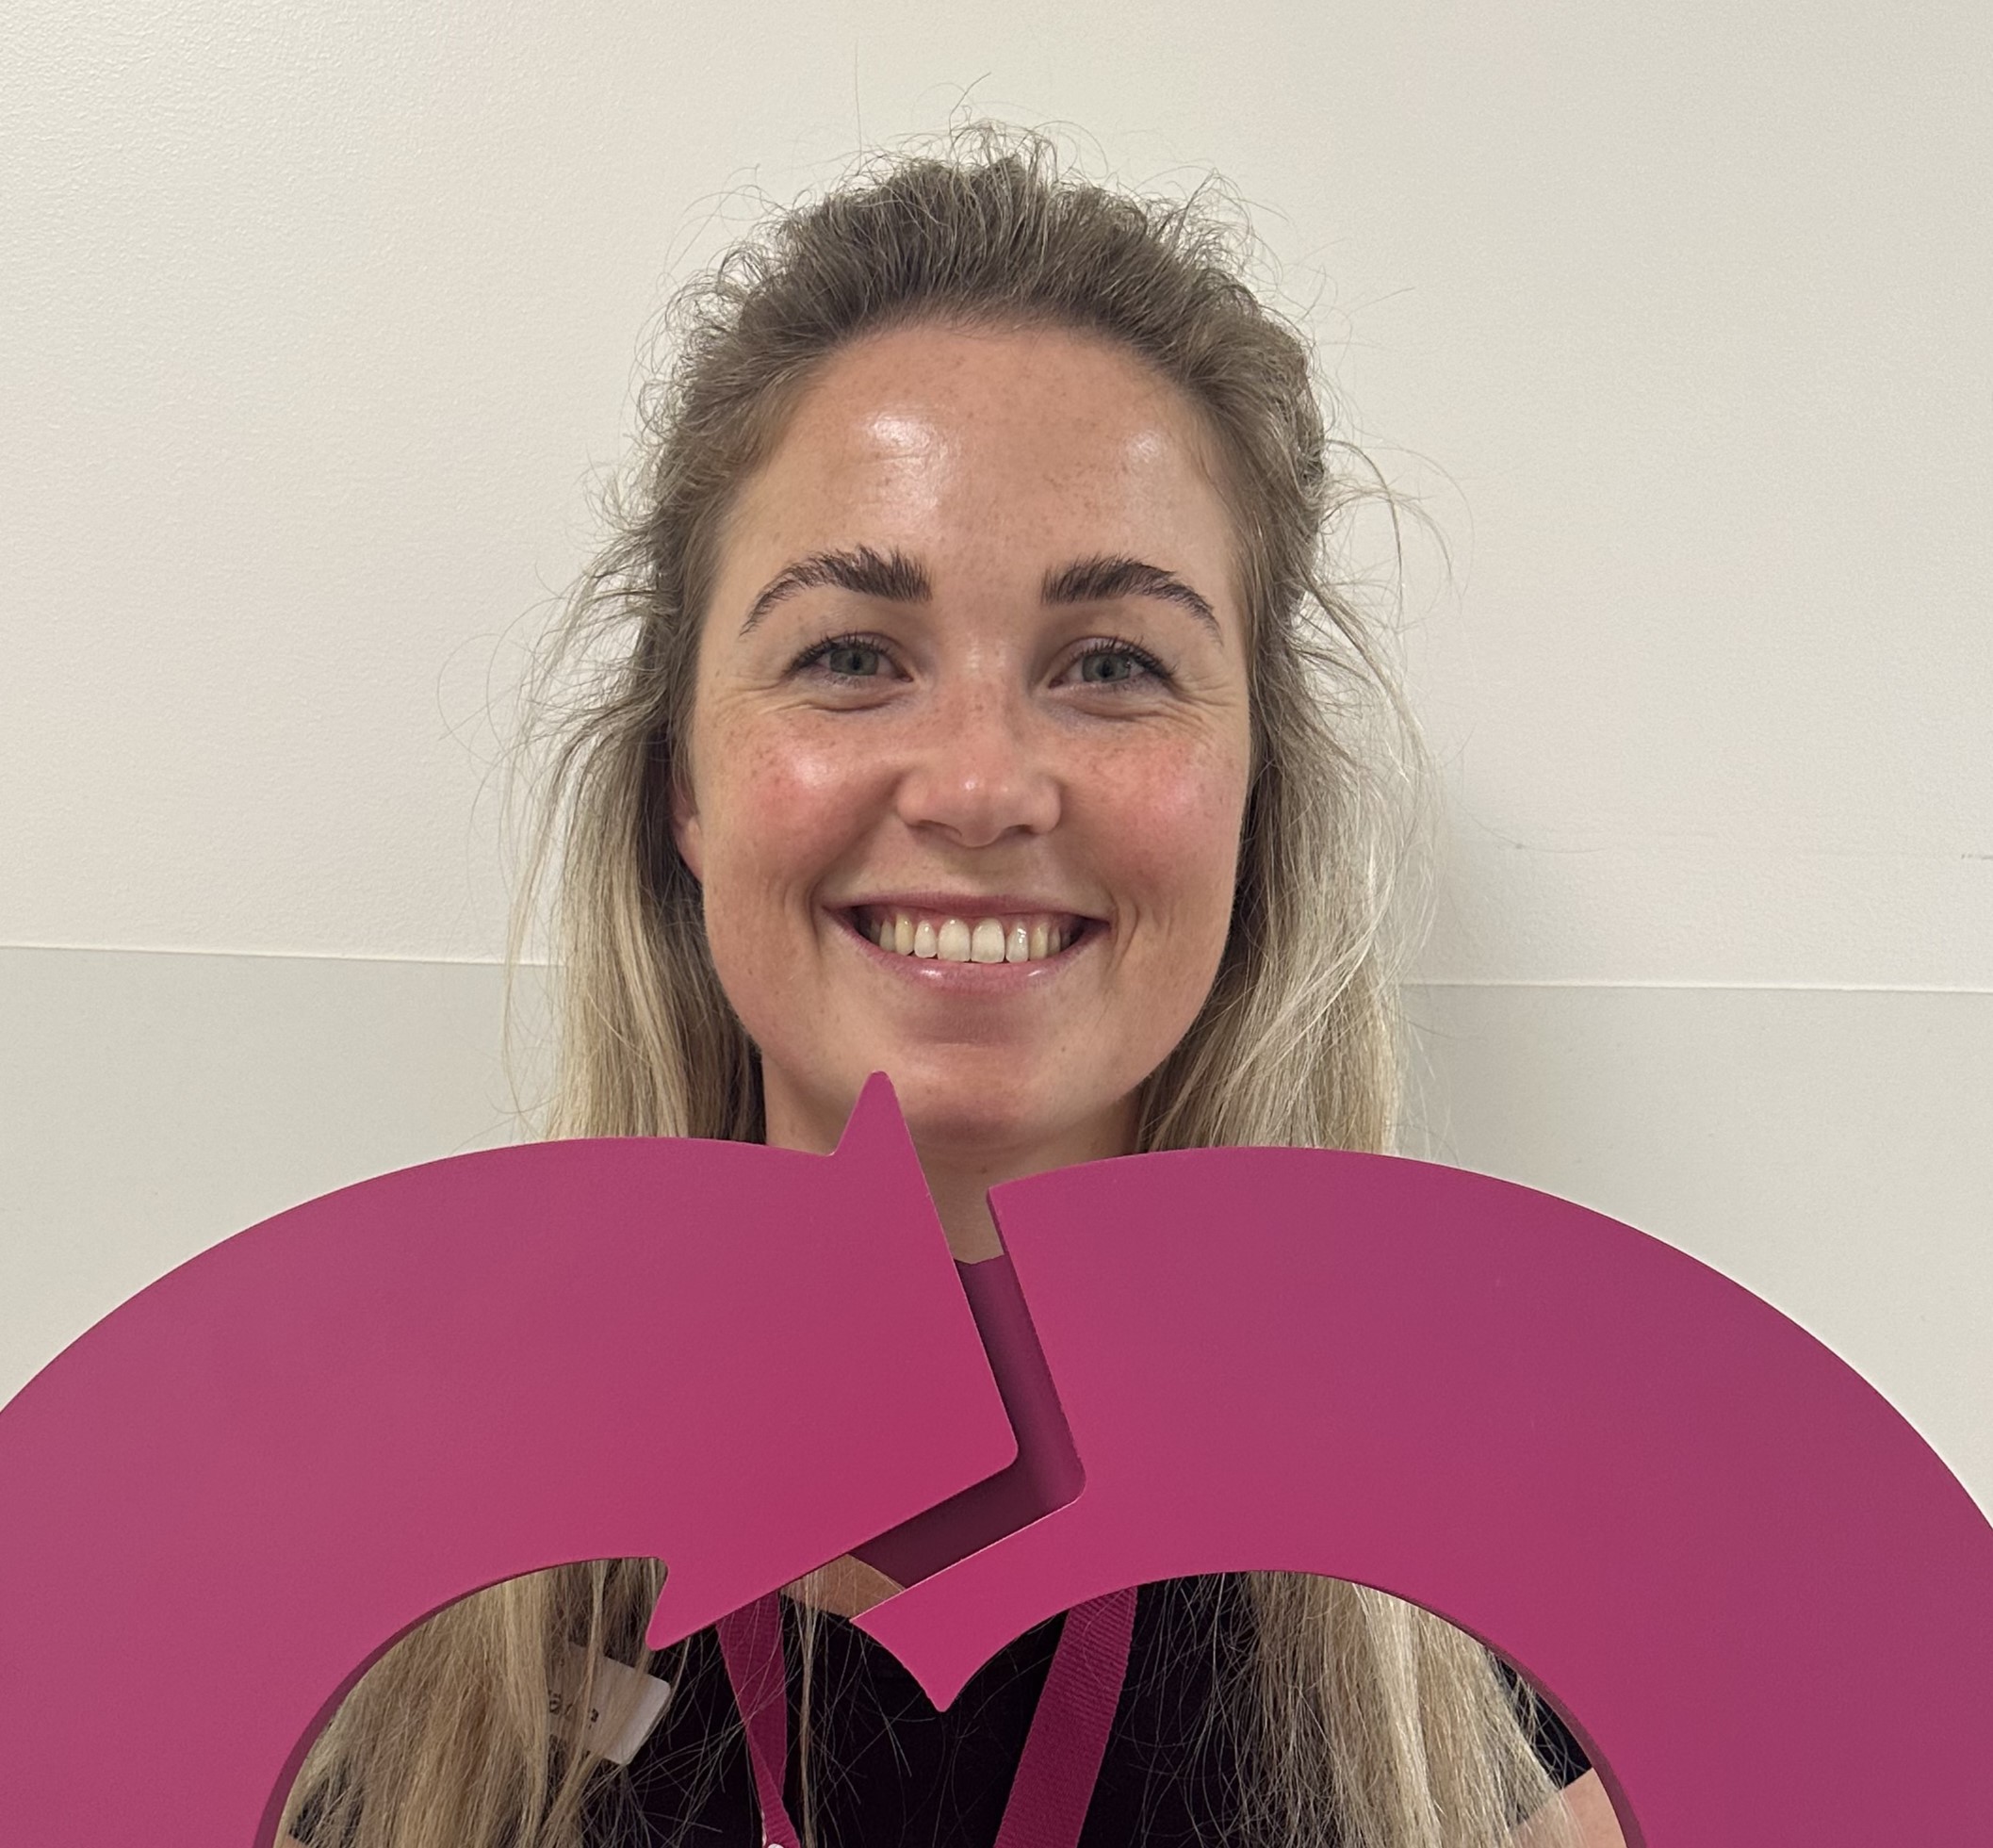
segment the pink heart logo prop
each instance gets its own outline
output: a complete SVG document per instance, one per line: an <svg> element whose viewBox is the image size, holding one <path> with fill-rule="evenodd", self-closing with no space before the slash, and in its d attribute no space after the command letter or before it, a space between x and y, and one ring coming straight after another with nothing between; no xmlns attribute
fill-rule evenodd
<svg viewBox="0 0 1993 1848"><path fill-rule="evenodd" d="M1927 1446L1856 1374L1775 1310L1696 1261L1601 1214L1493 1178L1392 1157L1284 1149L1208 1150L1125 1158L1040 1175L993 1192L1006 1258L954 1266L888 1085L874 1076L833 1156L677 1139L549 1142L452 1158L341 1189L237 1235L131 1299L66 1350L0 1414L0 1838L53 1848L130 1840L160 1848L266 1847L304 1747L368 1663L412 1625L484 1584L569 1561L649 1554L670 1567L649 1639L669 1644L828 1559L855 1549L909 1586L859 1619L945 1705L985 1659L1033 1624L1098 1594L1186 1573L1277 1568L1350 1578L1414 1600L1489 1642L1531 1677L1581 1736L1636 1848L1856 1848L1981 1839L1993 1804L1987 1684L1993 1666L1993 1529Z"/></svg>

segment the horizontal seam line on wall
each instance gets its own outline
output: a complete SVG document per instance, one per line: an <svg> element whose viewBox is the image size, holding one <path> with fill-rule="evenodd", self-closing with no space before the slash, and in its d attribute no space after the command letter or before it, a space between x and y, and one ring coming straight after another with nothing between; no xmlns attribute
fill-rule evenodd
<svg viewBox="0 0 1993 1848"><path fill-rule="evenodd" d="M490 957L412 956L393 953L341 952L113 944L94 944L11 941L0 943L0 954L16 951L55 954L139 956L168 957L388 964L416 966L502 968L503 959ZM524 959L517 966L523 969L547 968L546 963Z"/></svg>
<svg viewBox="0 0 1993 1848"><path fill-rule="evenodd" d="M1993 987L1972 985L1598 978L1407 977L1401 985L1412 989L1530 989L1696 990L1700 991L1993 995ZM71 944L24 941L0 943L0 954L16 951L48 954L111 955L444 967L504 968L500 957L413 956L380 953L221 949L108 944ZM515 966L522 971L545 971L551 966L543 960L525 959Z"/></svg>
<svg viewBox="0 0 1993 1848"><path fill-rule="evenodd" d="M1739 992L1765 991L1770 992L1993 995L1993 988L1970 985L1713 980L1556 978L1405 978L1402 987L1424 989L1533 989L1691 990Z"/></svg>

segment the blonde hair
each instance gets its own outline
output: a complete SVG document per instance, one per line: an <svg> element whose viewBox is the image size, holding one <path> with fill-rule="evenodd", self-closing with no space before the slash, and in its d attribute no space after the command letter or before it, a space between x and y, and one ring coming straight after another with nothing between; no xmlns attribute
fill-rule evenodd
<svg viewBox="0 0 1993 1848"><path fill-rule="evenodd" d="M528 892L556 865L561 1030L551 1134L761 1137L758 1056L722 990L706 943L698 891L668 835L668 792L681 771L698 632L736 489L770 451L798 398L829 356L858 336L913 321L1057 327L1109 338L1174 383L1207 423L1237 537L1237 589L1250 623L1253 760L1231 935L1211 994L1184 1039L1143 1087L1142 1149L1266 1143L1381 1151L1390 1145L1399 1088L1389 918L1414 829L1417 739L1369 622L1333 580L1327 544L1337 515L1372 490L1337 469L1306 338L1247 283L1253 241L1216 179L1182 201L1135 196L1067 172L1044 135L981 121L952 130L941 148L880 156L819 200L776 215L675 299L666 323L676 357L640 399L645 438L633 480L608 497L613 537L575 590L536 688L549 774ZM1240 1825L1253 1840L1356 1848L1493 1848L1554 1795L1513 1694L1480 1644L1425 1611L1369 1588L1300 1575L1248 1574L1252 1664L1232 1693L1252 1766ZM659 1568L640 1561L598 1562L519 1579L462 1601L412 1633L371 1668L317 1743L292 1798L323 1813L322 1840L360 1848L572 1848L599 1767L555 1737L547 1702L574 1644L636 1660Z"/></svg>

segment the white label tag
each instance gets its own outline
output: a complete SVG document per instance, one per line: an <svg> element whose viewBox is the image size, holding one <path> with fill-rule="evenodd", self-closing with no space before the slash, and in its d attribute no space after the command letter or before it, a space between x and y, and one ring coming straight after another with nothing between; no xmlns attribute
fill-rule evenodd
<svg viewBox="0 0 1993 1848"><path fill-rule="evenodd" d="M654 1728L668 1704L672 1687L665 1680L600 1656L595 1660L592 1697L580 1738L584 1748L620 1765L628 1764ZM571 1680L566 1689L550 1689L548 1698L554 1731L564 1737L572 1737L586 1670L585 1654L578 1648L570 1652Z"/></svg>

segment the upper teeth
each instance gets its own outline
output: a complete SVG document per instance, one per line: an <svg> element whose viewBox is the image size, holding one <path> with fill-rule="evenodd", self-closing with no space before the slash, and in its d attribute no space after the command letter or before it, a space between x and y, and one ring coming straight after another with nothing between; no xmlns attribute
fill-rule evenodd
<svg viewBox="0 0 1993 1848"><path fill-rule="evenodd" d="M1076 934L1079 921L1049 914L1004 917L987 916L974 920L892 908L864 908L858 914L859 928L881 949L901 955L956 962L1000 963L1042 959L1061 952Z"/></svg>

